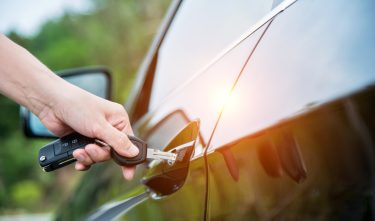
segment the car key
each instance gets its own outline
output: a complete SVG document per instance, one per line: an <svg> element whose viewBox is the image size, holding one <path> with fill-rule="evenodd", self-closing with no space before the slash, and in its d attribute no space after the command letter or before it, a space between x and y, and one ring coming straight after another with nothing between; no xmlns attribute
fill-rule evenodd
<svg viewBox="0 0 375 221"><path fill-rule="evenodd" d="M72 163L77 160L73 157L73 151L77 149L83 149L87 144L95 143L103 146L109 146L109 145L100 140L84 136L78 133L73 133L68 135L54 141L46 145L39 150L39 163L45 172L49 172L60 168ZM139 149L139 154L136 156L131 158L122 156L117 153L112 147L111 150L111 156L116 163L122 166L133 166L145 162L147 158L151 159L166 160L170 163L174 163L176 159L177 155L174 153L157 150L151 148L147 148L147 143L136 137L128 135L128 137L133 144Z"/></svg>

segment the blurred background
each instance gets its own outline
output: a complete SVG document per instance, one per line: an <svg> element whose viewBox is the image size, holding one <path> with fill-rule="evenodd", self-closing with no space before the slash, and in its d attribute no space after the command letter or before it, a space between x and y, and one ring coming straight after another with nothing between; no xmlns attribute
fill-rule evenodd
<svg viewBox="0 0 375 221"><path fill-rule="evenodd" d="M103 65L112 70L114 85L114 100L120 103L124 103L132 85L138 67L142 61L168 7L170 0L122 0L38 0L34 1L22 0L0 0L0 32L28 50L54 71L78 67ZM37 156L39 148L51 140L27 140L23 135L19 117L19 106L0 94L0 216L18 214L49 213L63 201L72 191L83 173L74 171L73 167L51 173L44 173L38 165Z"/></svg>

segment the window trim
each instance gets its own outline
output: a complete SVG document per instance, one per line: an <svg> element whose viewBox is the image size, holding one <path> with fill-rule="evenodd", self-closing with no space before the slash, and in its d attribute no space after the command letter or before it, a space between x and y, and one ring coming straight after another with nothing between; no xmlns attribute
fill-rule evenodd
<svg viewBox="0 0 375 221"><path fill-rule="evenodd" d="M153 41L141 65L136 74L136 79L125 106L128 111L129 117L131 119L131 123L135 122L143 116L148 110L150 98L153 82L157 60L158 52L162 43L177 12L183 0L172 0L167 12Z"/></svg>

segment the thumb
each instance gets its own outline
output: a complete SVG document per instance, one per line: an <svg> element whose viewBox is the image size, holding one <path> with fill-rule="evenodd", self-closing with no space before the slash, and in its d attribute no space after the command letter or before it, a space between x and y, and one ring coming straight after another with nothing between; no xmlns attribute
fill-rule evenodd
<svg viewBox="0 0 375 221"><path fill-rule="evenodd" d="M134 157L138 155L139 151L137 147L129 140L128 136L114 127L111 124L107 123L97 132L96 137L101 140L108 144L119 154L123 156L130 157Z"/></svg>

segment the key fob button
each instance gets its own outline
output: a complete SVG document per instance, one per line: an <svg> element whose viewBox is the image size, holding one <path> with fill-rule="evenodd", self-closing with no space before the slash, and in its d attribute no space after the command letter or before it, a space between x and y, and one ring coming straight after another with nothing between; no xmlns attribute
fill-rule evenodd
<svg viewBox="0 0 375 221"><path fill-rule="evenodd" d="M94 139L86 137L81 137L83 138L78 139L79 145L83 147L81 148L83 148L87 145L91 143L94 143Z"/></svg>
<svg viewBox="0 0 375 221"><path fill-rule="evenodd" d="M69 142L70 141L66 141L61 143L61 147L62 151L60 152L65 153L69 151L71 146Z"/></svg>
<svg viewBox="0 0 375 221"><path fill-rule="evenodd" d="M59 155L61 152L61 142L57 141L59 142L56 142L53 144L54 150L55 155Z"/></svg>
<svg viewBox="0 0 375 221"><path fill-rule="evenodd" d="M78 138L75 138L71 140L71 147L72 149L76 149L76 148L80 147L80 142L79 144Z"/></svg>

